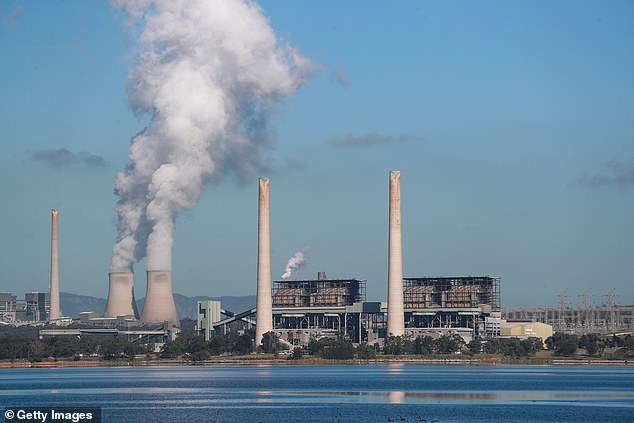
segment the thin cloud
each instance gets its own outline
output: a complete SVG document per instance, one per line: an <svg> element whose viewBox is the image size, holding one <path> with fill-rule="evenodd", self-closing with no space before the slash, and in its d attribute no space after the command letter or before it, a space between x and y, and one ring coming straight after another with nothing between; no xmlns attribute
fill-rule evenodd
<svg viewBox="0 0 634 423"><path fill-rule="evenodd" d="M422 142L423 138L419 136L406 134L397 136L380 134L372 132L364 135L359 135L347 134L343 136L335 137L330 140L330 144L336 147L365 147L382 144L400 144L408 142Z"/></svg>
<svg viewBox="0 0 634 423"><path fill-rule="evenodd" d="M604 164L602 171L594 173L587 173L581 176L577 181L578 184L585 187L594 188L612 187L627 188L634 187L634 160L628 163L621 162L621 161L614 160Z"/></svg>
<svg viewBox="0 0 634 423"><path fill-rule="evenodd" d="M287 172L302 172L308 168L308 162L302 159L296 158L286 158L284 165L281 170Z"/></svg>
<svg viewBox="0 0 634 423"><path fill-rule="evenodd" d="M349 87L350 83L350 79L348 73L342 68L338 66L335 66L333 70L336 80L339 84L345 88Z"/></svg>
<svg viewBox="0 0 634 423"><path fill-rule="evenodd" d="M14 9L13 9L11 13L5 16L0 14L0 26L12 27L16 25L18 21L19 16L23 13L24 9L22 5L16 5Z"/></svg>
<svg viewBox="0 0 634 423"><path fill-rule="evenodd" d="M31 154L31 160L43 163L48 166L56 169L80 165L91 167L105 167L108 163L103 157L85 152L81 152L75 153L63 148L59 149L50 149L37 151Z"/></svg>

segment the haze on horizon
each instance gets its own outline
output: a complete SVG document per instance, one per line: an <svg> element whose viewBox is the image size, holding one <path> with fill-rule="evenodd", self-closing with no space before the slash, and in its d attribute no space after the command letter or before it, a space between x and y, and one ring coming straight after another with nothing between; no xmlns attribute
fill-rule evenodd
<svg viewBox="0 0 634 423"><path fill-rule="evenodd" d="M590 289L593 304L604 303L608 288L617 291L617 304L634 304L634 26L634 5L630 2L473 2L349 3L305 3L261 1L259 5L276 35L321 69L293 95L277 100L269 125L269 146L254 176L233 173L205 187L197 204L177 217L174 236L174 292L190 296L254 295L255 291L257 226L257 176L271 177L272 278L280 279L291 256L310 245L310 260L302 265L301 278L313 278L322 270L329 276L367 279L367 300L386 300L387 289L388 170L402 171L403 267L404 276L500 275L503 306L556 305L559 291L567 289L571 305L577 304L582 290ZM60 209L60 290L105 298L113 243L116 239L115 176L127 165L131 140L149 123L150 115L133 113L126 92L136 46L122 13L105 2L7 1L0 2L0 51L3 67L0 83L0 147L2 245L0 249L0 289L22 297L24 292L48 290L50 255L50 209ZM145 296L144 262L135 265L136 298Z"/></svg>

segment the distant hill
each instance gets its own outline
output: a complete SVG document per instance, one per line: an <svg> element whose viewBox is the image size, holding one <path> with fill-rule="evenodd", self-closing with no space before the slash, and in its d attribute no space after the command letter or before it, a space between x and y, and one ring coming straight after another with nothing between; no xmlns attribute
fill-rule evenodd
<svg viewBox="0 0 634 423"><path fill-rule="evenodd" d="M255 307L256 299L256 295L244 296L233 296L211 297L203 296L189 297L174 293L174 299L178 314L180 319L188 318L196 320L197 305L197 301L212 300L221 301L223 308L237 313ZM105 309L106 299L93 297L62 292L60 294L60 301L63 314L69 317L77 317L80 312L89 311L93 311L101 315ZM143 310L144 298L137 300L137 306L140 313Z"/></svg>
<svg viewBox="0 0 634 423"><path fill-rule="evenodd" d="M105 299L82 295L78 295L64 292L60 292L60 303L62 314L68 317L77 317L80 312L93 311L101 315L104 311L106 303Z"/></svg>

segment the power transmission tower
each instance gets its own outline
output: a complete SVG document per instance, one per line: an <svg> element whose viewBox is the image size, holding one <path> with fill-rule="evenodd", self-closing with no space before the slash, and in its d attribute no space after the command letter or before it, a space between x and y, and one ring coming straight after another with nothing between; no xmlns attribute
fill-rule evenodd
<svg viewBox="0 0 634 423"><path fill-rule="evenodd" d="M558 331L565 332L566 329L565 314L567 303L567 296L568 298L567 290L563 290L559 292L558 320Z"/></svg>
<svg viewBox="0 0 634 423"><path fill-rule="evenodd" d="M615 310L615 299L618 295L616 293L614 289L609 289L604 297L607 297L607 327L608 331L616 331L619 325L619 318L618 314Z"/></svg>
<svg viewBox="0 0 634 423"><path fill-rule="evenodd" d="M584 289L581 294L582 300L581 309L578 315L579 319L578 320L579 323L578 328L581 334L591 333L593 329L594 325L594 319L593 319L590 301L591 294L589 289Z"/></svg>

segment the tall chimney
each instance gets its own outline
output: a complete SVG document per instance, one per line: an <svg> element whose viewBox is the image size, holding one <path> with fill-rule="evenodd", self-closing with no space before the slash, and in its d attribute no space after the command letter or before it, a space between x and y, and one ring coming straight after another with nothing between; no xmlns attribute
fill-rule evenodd
<svg viewBox="0 0 634 423"><path fill-rule="evenodd" d="M387 329L388 335L402 336L404 333L403 279L402 268L402 238L401 215L400 171L390 171L390 194L389 217L388 287L388 322Z"/></svg>
<svg viewBox="0 0 634 423"><path fill-rule="evenodd" d="M179 327L180 323L173 298L172 291L172 274L171 270L147 270L147 289L145 301L141 318L142 322L157 323L168 321L175 327Z"/></svg>
<svg viewBox="0 0 634 423"><path fill-rule="evenodd" d="M49 320L56 320L61 317L59 285L59 277L58 242L58 209L52 209L51 243L51 259L50 282L50 305Z"/></svg>
<svg viewBox="0 0 634 423"><path fill-rule="evenodd" d="M260 345L264 334L273 330L272 311L271 276L270 253L270 180L267 178L259 178L259 185L258 229L258 253L257 276L257 304L256 327L256 334L255 341L256 347Z"/></svg>
<svg viewBox="0 0 634 423"><path fill-rule="evenodd" d="M133 316L139 320L139 315L134 297L133 282L133 272L109 272L109 288L107 301L104 314L104 317L113 318L120 316Z"/></svg>

